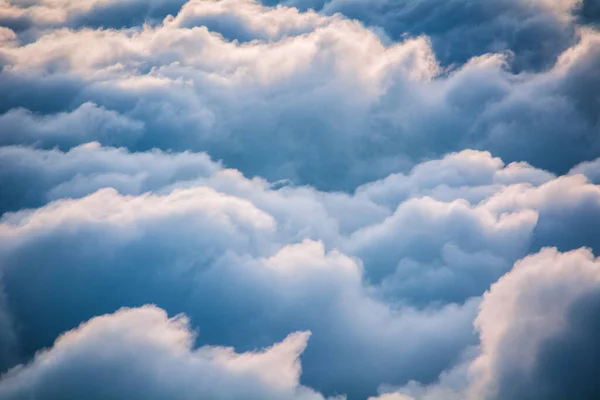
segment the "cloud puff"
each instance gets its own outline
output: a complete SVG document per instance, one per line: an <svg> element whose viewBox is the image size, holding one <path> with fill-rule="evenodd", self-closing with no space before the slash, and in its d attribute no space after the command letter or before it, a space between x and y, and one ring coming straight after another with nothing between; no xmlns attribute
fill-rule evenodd
<svg viewBox="0 0 600 400"><path fill-rule="evenodd" d="M600 160L596 160L582 163L574 167L568 174L573 175L579 174L584 175L591 182L595 184L600 184Z"/></svg>
<svg viewBox="0 0 600 400"><path fill-rule="evenodd" d="M470 296L479 294L531 248L534 252L541 246L550 244L569 249L584 244L594 247L593 236L583 230L554 229L557 225L570 226L598 212L596 188L577 176L557 179L551 174L523 164L505 164L487 153L466 151L417 166L408 174L395 174L357 189L354 195L317 191L310 188L290 186L277 187L261 179L246 179L236 171L223 169L202 154L134 153L89 145L65 152L6 147L0 154L0 162L10 168L0 184L13 194L12 203L38 206L59 197L82 197L106 186L117 188L122 194L140 194L150 190L167 193L178 187L206 186L248 201L275 218L279 227L278 241L293 243L308 237L360 257L366 268L367 278L373 282L383 282L384 291L393 297L427 302L434 298L461 301ZM466 281L455 281L458 270ZM18 182L28 182L28 186L17 186ZM558 200L555 194L560 192L564 200ZM478 268L483 262L488 268ZM516 197L520 204L513 204Z"/></svg>
<svg viewBox="0 0 600 400"><path fill-rule="evenodd" d="M577 36L545 70L520 74L509 71L510 58L500 53L481 54L452 69L440 68L430 37L418 36L395 43L385 42L374 32L339 15L325 16L310 12L303 13L285 7L269 8L245 1L188 2L178 14L153 27L121 30L91 29L70 30L65 28L51 30L30 42L8 41L0 53L4 67L0 76L0 86L6 95L0 104L3 111L0 135L4 144L33 144L47 148L57 145L64 149L90 141L137 150L154 148L203 151L246 174L262 176L271 180L288 179L321 187L350 190L360 184L409 168L421 160L466 148L488 149L508 162L521 161L561 174L580 162L597 158L600 153L596 132L597 103L594 97L599 49L597 32L579 28ZM249 42L242 43L229 37L246 35Z"/></svg>
<svg viewBox="0 0 600 400"><path fill-rule="evenodd" d="M381 395L377 399L399 398L431 400L452 399L560 399L571 397L584 400L596 398L600 389L596 377L598 372L594 362L600 351L595 341L599 331L598 314L600 287L600 262L589 249L583 248L564 253L559 252L556 248L546 248L517 262L512 270L491 286L490 290L484 295L475 324L480 336L480 347L473 358L444 373L435 385L424 386L414 382L394 392Z"/></svg>
<svg viewBox="0 0 600 400"><path fill-rule="evenodd" d="M597 312L600 283L600 262L592 256L591 251L583 249L561 254L554 249L544 249L539 253L521 260L510 273L494 284L484 298L476 324L480 330L482 353L474 362L473 369L481 375L478 384L495 398L511 398L518 399L539 398L556 399L568 396L584 399L594 398L599 389L593 372L587 369L593 367L593 360L598 354L598 349L591 338L598 334Z"/></svg>
<svg viewBox="0 0 600 400"><path fill-rule="evenodd" d="M298 332L290 335L281 342L263 350L238 354L231 348L206 346L193 348L195 334L190 329L188 318L181 315L169 319L163 310L153 306L145 306L140 308L119 310L114 314L99 316L60 336L51 348L38 353L29 364L15 368L0 379L0 396L4 399L20 399L28 397L43 399L74 398L83 397L95 399L116 398L132 398L161 399L165 397L179 399L194 397L221 399L241 398L256 399L322 400L323 396L299 384L300 368L299 356L305 348L311 332Z"/></svg>
<svg viewBox="0 0 600 400"><path fill-rule="evenodd" d="M124 144L133 142L142 134L144 125L140 121L132 120L114 111L108 110L91 103L84 103L72 112L66 112L50 115L36 115L23 108L12 109L0 116L5 134L0 139L0 144L5 145L17 144L26 145L35 145L43 147L52 147L56 146L68 149L97 139Z"/></svg>
<svg viewBox="0 0 600 400"><path fill-rule="evenodd" d="M552 193L563 190L550 173L522 164L505 164L488 153L466 151L417 166L408 174L395 174L357 189L354 195L318 191L306 187L285 186L278 188L263 180L245 178L237 172L221 168L202 154L135 153L89 145L65 152L6 147L0 154L0 161L9 171L0 183L14 198L6 198L14 204L40 206L53 199L63 197L82 197L106 186L117 188L123 194L140 194L150 190L167 193L178 187L206 186L249 201L276 219L278 227L278 242L294 243L308 237L360 257L366 268L367 278L373 282L383 282L384 292L393 297L428 302L435 298L458 301L480 293L532 247L546 243L568 247L582 242L582 235L577 236L568 243L552 226L558 224L573 224L574 219L589 215L597 208L586 206L582 194L594 187L575 177L568 181L575 200L551 206L555 201ZM537 198L542 190L546 200L530 201L518 207L498 204L517 193L524 199ZM460 284L455 274L462 270ZM18 186L18 182L28 182L28 186ZM478 268L483 262L488 268Z"/></svg>
<svg viewBox="0 0 600 400"><path fill-rule="evenodd" d="M209 31L217 33L229 40L236 40L240 42L247 42L255 40L267 41L272 40L280 40L287 37L309 33L320 27L325 27L337 19L323 16L312 11L300 12L295 8L286 7L264 8L258 3L252 0L236 1L227 0L218 2L211 1L207 2L188 2L174 20L177 26L190 28L197 26L206 27Z"/></svg>

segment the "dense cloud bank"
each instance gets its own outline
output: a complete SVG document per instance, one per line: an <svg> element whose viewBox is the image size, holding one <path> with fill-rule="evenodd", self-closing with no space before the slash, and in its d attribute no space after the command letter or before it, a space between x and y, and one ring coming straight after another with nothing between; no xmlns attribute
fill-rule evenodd
<svg viewBox="0 0 600 400"><path fill-rule="evenodd" d="M489 150L506 161L526 161L537 167L563 174L579 162L593 160L600 155L598 136L598 66L600 51L600 35L592 28L577 23L578 2L520 1L467 2L474 8L489 7L497 3L509 9L485 11L502 21L521 12L548 16L544 23L573 31L567 44L561 47L551 35L540 33L558 52L551 57L546 68L515 72L520 53L484 47L451 66L442 61L431 36L415 35L394 41L340 14L321 14L284 7L266 8L250 1L230 0L221 2L191 1L160 23L125 29L69 28L69 16L121 3L107 1L86 7L69 2L45 2L25 8L6 5L3 12L10 18L26 13L39 26L36 32L2 29L0 89L4 94L0 102L0 144L25 144L65 150L89 141L136 150L162 149L205 151L228 166L273 180L286 179L323 188L351 190L357 185L408 168L424 159L467 148ZM435 5L419 4L445 17L447 13ZM501 28L522 45L525 41L509 28ZM55 20L50 28L43 24L51 15ZM528 16L522 24L535 24ZM380 14L393 18L384 8ZM538 50L539 40L530 40Z"/></svg>
<svg viewBox="0 0 600 400"><path fill-rule="evenodd" d="M381 383L400 383L412 380L432 382L441 371L451 367L468 347L477 344L472 326L481 294L520 258L537 250L540 242L567 250L584 244L597 247L593 233L600 216L600 188L578 173L560 178L522 163L506 165L488 153L465 151L419 165L407 174L397 174L358 188L352 195L301 187L272 185L261 179L247 179L235 170L224 169L202 154L136 153L90 144L66 152L6 146L0 160L13 166L11 178L0 181L2 187L13 187L14 180L35 183L37 197L17 196L14 202L34 201L40 208L5 214L0 227L4 294L12 322L3 324L3 336L20 338L9 351L21 360L28 360L37 349L49 346L59 334L94 316L109 313L122 306L138 307L151 302L173 314L183 311L200 330L198 344L231 345L243 352L270 345L292 332L309 329L314 336L303 356L303 382L331 394L344 390L357 398L369 396ZM587 228L568 229L587 217ZM52 200L58 193L71 199ZM593 172L593 163L584 167Z"/></svg>
<svg viewBox="0 0 600 400"><path fill-rule="evenodd" d="M595 1L509 0L472 1L292 0L279 4L241 0L126 0L0 0L0 399L189 399L235 399L522 400L596 399L600 289L600 174L599 97L600 34L597 30L598 6Z"/></svg>

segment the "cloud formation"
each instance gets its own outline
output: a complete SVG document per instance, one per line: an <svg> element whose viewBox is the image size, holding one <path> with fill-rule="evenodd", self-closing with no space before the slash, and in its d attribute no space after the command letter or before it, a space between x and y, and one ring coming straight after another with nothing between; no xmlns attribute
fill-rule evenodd
<svg viewBox="0 0 600 400"><path fill-rule="evenodd" d="M111 0L86 0L75 2L63 0L3 0L0 4L0 24L20 33L29 31L33 31L28 33L39 34L35 31L63 27L76 28L84 27L105 28L123 28L136 26L145 23L158 22L168 15L177 13L181 7L185 4L185 0L154 0L150 1L128 0L123 1Z"/></svg>
<svg viewBox="0 0 600 400"><path fill-rule="evenodd" d="M600 262L589 249L583 248L564 253L559 252L556 248L546 248L517 262L512 270L493 285L483 298L475 324L479 332L480 342L478 353L473 359L443 374L437 384L423 387L414 382L396 392L384 393L376 399L421 399L425 400L448 399L561 399L567 397L593 399L600 391L596 378L598 372L594 362L600 351L594 340L598 333L598 300L600 292Z"/></svg>
<svg viewBox="0 0 600 400"><path fill-rule="evenodd" d="M598 397L596 378L600 209L599 60L598 6L595 0L386 1L323 0L188 0L124 1L0 0L0 399L145 398L277 399L422 400L591 400Z"/></svg>
<svg viewBox="0 0 600 400"><path fill-rule="evenodd" d="M122 309L113 314L99 316L60 336L51 348L37 354L30 364L10 371L0 382L0 396L4 399L18 399L33 397L44 400L51 399L84 397L94 399L117 398L142 398L151 399L196 397L219 399L241 398L258 399L323 400L323 396L299 384L300 364L298 358L306 346L310 332L298 332L290 335L283 341L263 350L238 354L231 348L205 346L193 349L194 335L185 316L181 315L171 318L162 310L152 305L134 309Z"/></svg>
<svg viewBox="0 0 600 400"><path fill-rule="evenodd" d="M432 40L436 53L444 64L463 63L472 57L487 53L512 52L515 57L514 69L519 70L543 69L551 65L560 53L576 41L576 22L593 20L594 1L566 0L562 1L544 0L525 1L521 0L507 0L487 2L474 2L466 0L440 1L436 0L395 2L386 0L372 2L360 0L287 0L280 3L297 6L316 8L327 14L341 13L351 18L356 18L368 26L376 27L395 40L407 35L428 35Z"/></svg>
<svg viewBox="0 0 600 400"><path fill-rule="evenodd" d="M158 25L122 30L56 27L30 41L6 36L0 57L3 64L0 85L4 93L0 135L4 144L32 144L66 149L90 141L137 150L163 149L204 151L249 175L260 175L271 180L288 179L325 188L351 189L357 185L407 168L424 159L467 148L490 150L507 161L523 161L562 174L581 161L596 159L600 154L597 138L597 89L598 35L594 29L578 26L570 43L541 71L515 73L509 54L482 51L454 67L440 67L439 55L428 36L416 36L391 43L371 30L338 14L330 16L283 7L269 8L247 1L229 0L224 2L192 1ZM571 14L555 4L539 3L547 12Z"/></svg>
<svg viewBox="0 0 600 400"><path fill-rule="evenodd" d="M600 263L589 250L583 249L561 254L554 249L548 248L517 263L512 271L492 286L490 292L484 298L476 324L481 332L482 354L474 362L473 369L482 375L480 385L495 398L511 398L518 399L537 398L556 399L571 396L578 398L592 398L600 389L592 377L594 373L585 368L594 368L592 360L598 353L598 348L589 340L598 333L597 317L600 274ZM575 370L565 369L565 365L572 365Z"/></svg>
<svg viewBox="0 0 600 400"><path fill-rule="evenodd" d="M303 382L328 394L340 393L339 387L355 398L365 398L383 383L397 384L411 380L429 382L459 359L461 353L476 342L471 328L481 293L540 241L570 246L573 234L555 230L556 224L575 225L579 214L589 217L599 212L600 190L580 175L559 178L524 164L506 164L487 153L466 151L420 165L406 175L398 174L360 188L352 195L292 186L274 186L263 180L245 178L238 172L220 167L203 154L134 153L90 144L66 152L5 146L0 161L14 166L12 179L36 184L37 204L46 204L54 193L74 199L60 199L38 208L3 215L1 256L5 294L14 324L5 328L6 334L19 334L20 342L14 351L26 360L37 349L49 346L57 335L83 321L124 306L137 307L151 302L173 313L186 312L195 326L202 327L201 344L226 344L245 351L281 340L290 332L306 329L313 331L312 343L304 355ZM582 231L575 244L588 236ZM10 179L1 183L12 188Z"/></svg>
<svg viewBox="0 0 600 400"><path fill-rule="evenodd" d="M414 376L426 380L451 363L461 347L472 341L471 324L477 301L432 308L422 313L413 307L391 307L376 298L362 282L362 267L354 260L336 250L325 251L323 244L313 241L284 245L278 244L285 236L272 217L246 200L218 193L212 189L201 187L174 191L167 196L145 195L138 197L121 196L112 190L104 189L80 200L61 200L32 214L23 212L8 216L7 224L2 226L2 259L5 273L3 278L13 314L20 324L21 354L26 357L38 348L47 346L56 335L81 321L122 305L137 306L152 302L166 309L184 311L197 326L204 326L202 338L208 343L221 343L247 349L265 345L302 326L314 332L312 347L306 352L304 377L309 384L333 392L341 383L356 395L375 389L383 375L389 380L404 379ZM436 359L421 359L416 349L429 346ZM402 360L406 367L396 371L392 367ZM370 372L364 372L365 362L370 364ZM389 347L395 347L393 352L382 352ZM103 296L108 290L113 294L108 298Z"/></svg>

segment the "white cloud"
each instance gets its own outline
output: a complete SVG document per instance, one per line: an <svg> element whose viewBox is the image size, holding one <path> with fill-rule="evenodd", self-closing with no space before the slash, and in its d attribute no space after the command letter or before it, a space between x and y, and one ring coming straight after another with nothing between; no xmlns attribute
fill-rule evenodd
<svg viewBox="0 0 600 400"><path fill-rule="evenodd" d="M593 2L540 0L440 1L289 0L273 8L250 0L85 0L0 0L0 311L0 370L23 363L0 381L0 397L42 394L48 398L99 397L187 398L191 394L214 398L315 399L346 392L350 399L489 399L548 400L595 398L592 361L597 353L597 278L600 220L598 105L600 42ZM102 386L80 377L93 368Z"/></svg>
<svg viewBox="0 0 600 400"><path fill-rule="evenodd" d="M247 200L218 193L207 187L179 189L167 195L122 196L107 188L78 200L61 200L35 211L26 211L5 215L0 230L2 241L0 252L10 309L23 328L27 343L20 347L26 354L80 321L111 310L116 305L135 305L153 302L175 312L184 312L203 329L205 341L255 347L278 339L283 331L310 329L313 333L313 344L306 353L305 376L310 385L332 391L338 386L357 395L373 390L382 378L392 380L432 376L449 364L464 345L472 341L471 323L477 304L476 299L459 304L419 309L409 306L393 307L378 299L363 281L363 271L359 261L314 241L285 245L285 220L279 222ZM53 321L54 329L46 324L46 319L30 318L28 309L43 313ZM432 358L420 356L424 348L430 348ZM52 300L48 296L58 290L62 295ZM415 377L412 370L416 365L419 371ZM27 295L35 287L35 296Z"/></svg>
<svg viewBox="0 0 600 400"><path fill-rule="evenodd" d="M593 118L594 73L598 58L598 33L588 29L579 31L580 42L565 51L554 66L532 73L512 74L510 60L501 53L481 54L453 68L440 68L430 40L420 35L389 44L372 31L340 15L328 16L283 7L269 8L243 0L223 2L193 2L186 4L178 15L159 24L135 29L54 29L22 45L2 47L1 56L4 67L0 86L11 95L1 102L7 120L0 132L5 144L39 143L47 148L57 144L65 148L96 140L106 145L126 146L132 150L164 149L208 151L210 155L250 175L257 174L272 180L288 179L325 188L354 189L357 185L406 169L424 159L467 148L488 149L508 162L523 161L561 174L578 163L599 156ZM263 35L265 39L241 42L222 37L218 30L247 29L250 35ZM93 114L109 121L76 131L67 121L80 121L81 114ZM207 26L182 23L196 17ZM53 102L46 101L51 90Z"/></svg>
<svg viewBox="0 0 600 400"><path fill-rule="evenodd" d="M544 341L571 329L579 329L569 319L569 313L577 301L583 299L591 293L597 293L600 289L600 263L588 249L582 249L562 254L551 248L547 248L518 262L512 271L493 285L481 304L481 309L475 323L480 331L481 343L481 354L474 362L472 368L478 379L473 390L477 391L479 397L494 394L500 398L509 395L513 398L527 398L533 394L542 395L548 388L544 387L548 382L536 381L535 369L539 367L540 348ZM543 398L554 398L561 393L550 393ZM578 389L571 386L571 394ZM592 322L589 329L596 329ZM572 366L579 369L581 365Z"/></svg>
<svg viewBox="0 0 600 400"><path fill-rule="evenodd" d="M301 369L299 357L306 347L310 332L298 332L290 335L283 341L263 350L238 354L231 348L208 346L193 348L194 336L187 318L181 315L168 319L166 312L154 306L145 306L140 308L122 309L113 314L96 317L59 337L51 348L38 353L29 364L15 368L0 379L0 396L4 399L19 399L29 397L44 399L84 397L98 399L102 398L141 397L148 399L170 398L177 399L196 397L219 399L241 398L258 399L318 400L324 397L299 383Z"/></svg>
<svg viewBox="0 0 600 400"><path fill-rule="evenodd" d="M594 360L598 355L598 347L593 344L600 328L597 316L600 291L600 262L589 249L583 248L563 253L554 248L545 248L538 253L528 256L517 262L512 270L496 282L483 297L475 324L480 336L480 344L476 354L443 374L435 384L423 385L413 382L379 397L383 399L397 395L422 400L461 399L559 399L569 396L584 399L593 399L598 390Z"/></svg>

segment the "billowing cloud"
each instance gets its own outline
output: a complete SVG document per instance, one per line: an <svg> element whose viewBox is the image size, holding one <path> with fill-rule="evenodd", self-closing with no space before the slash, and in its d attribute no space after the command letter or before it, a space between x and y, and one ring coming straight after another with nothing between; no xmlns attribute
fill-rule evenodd
<svg viewBox="0 0 600 400"><path fill-rule="evenodd" d="M272 217L248 201L200 187L175 191L165 196L143 195L138 197L122 196L108 188L79 200L61 200L33 213L23 212L7 216L2 227L2 260L5 286L10 308L20 328L21 351L24 356L46 345L61 332L94 315L102 314L121 305L136 306L152 302L166 309L184 311L202 331L204 343L221 343L247 349L268 344L301 327L313 331L313 340L305 355L305 379L309 385L331 392L342 386L349 394L360 395L376 388L382 375L391 381L413 378L427 380L452 363L460 349L472 341L471 323L477 304L476 300L419 311L413 307L392 307L378 300L362 282L362 269L359 262L335 250L326 252L322 243L310 241L282 246L276 244L284 235ZM429 347L433 358L416 358L423 347Z"/></svg>
<svg viewBox="0 0 600 400"><path fill-rule="evenodd" d="M290 335L283 341L263 350L238 354L231 348L205 346L200 348L193 347L195 333L190 330L188 318L181 315L171 318L162 310L152 305L134 309L122 309L114 314L99 316L60 336L51 348L37 354L31 363L8 372L0 381L0 397L7 400L34 397L44 400L51 399L84 397L93 399L124 398L162 399L166 397L175 399L194 398L228 399L235 398L259 399L324 400L323 396L299 384L300 368L299 356L306 346L310 332L298 332Z"/></svg>
<svg viewBox="0 0 600 400"><path fill-rule="evenodd" d="M121 1L115 0L86 0L74 2L66 0L1 0L0 5L0 23L16 31L37 34L37 32L27 32L67 26L73 28L88 26L93 27L116 28L131 27L145 23L157 22L170 14L176 14L186 0L154 0L150 1L130 0Z"/></svg>
<svg viewBox="0 0 600 400"><path fill-rule="evenodd" d="M596 377L598 372L594 362L600 351L595 341L599 331L598 314L600 287L600 262L589 249L583 248L564 253L559 252L556 248L546 248L517 262L512 270L491 286L490 290L484 295L475 324L479 332L480 342L479 349L473 358L442 374L436 385L424 386L414 382L400 389L381 395L376 399L417 399L430 400L453 399L560 399L571 397L585 400L596 398L600 390Z"/></svg>
<svg viewBox="0 0 600 400"><path fill-rule="evenodd" d="M368 185L352 195L292 186L279 186L220 167L203 154L135 153L89 144L66 152L6 146L0 158L14 167L15 178L36 186L37 204L46 204L55 193L72 198L53 201L40 208L4 214L0 251L7 304L20 339L18 350L25 359L39 348L49 346L57 335L96 315L112 312L119 307L154 303L172 313L185 312L202 331L201 344L224 344L247 350L281 340L288 332L311 329L314 339L304 356L304 381L329 395L341 391L357 398L370 394L382 383L399 384L411 380L430 381L453 364L474 339L471 326L480 294L539 241L569 243L553 226L573 223L572 216L598 214L600 192L581 175L560 178L523 164L506 164L487 153L467 151L421 165L406 175L398 174ZM461 198L476 192L472 203Z"/></svg>
<svg viewBox="0 0 600 400"><path fill-rule="evenodd" d="M351 400L491 400L596 399L598 392L593 364L596 354L600 209L599 60L598 6L595 0L491 0L487 1L239 0L84 0L0 0L0 398L185 398L322 400L344 394Z"/></svg>
<svg viewBox="0 0 600 400"><path fill-rule="evenodd" d="M542 69L551 65L560 53L576 41L575 27L580 15L586 22L593 17L594 0L536 0L532 1L518 0L506 0L487 2L474 2L466 0L428 0L420 2L379 0L375 1L353 0L286 0L278 2L303 8L310 7L318 9L326 14L341 13L351 18L355 18L397 40L406 35L427 35L431 37L436 53L444 64L463 63L472 57L487 53L509 51L515 55L515 69ZM271 4L273 0L265 0L264 3Z"/></svg>
<svg viewBox="0 0 600 400"><path fill-rule="evenodd" d="M561 254L549 248L516 264L514 270L495 284L484 298L476 324L481 332L482 354L474 361L473 370L481 376L475 388L490 393L495 398L527 399L532 398L557 399L569 396L584 399L594 398L600 389L595 378L593 359L598 356L598 348L593 339L598 333L597 311L600 286L600 263L589 250L583 249Z"/></svg>
<svg viewBox="0 0 600 400"><path fill-rule="evenodd" d="M543 71L511 73L512 62L507 54L482 52L454 68L442 68L430 38L417 36L390 44L362 25L338 15L328 16L286 8L268 8L245 1L218 2L194 1L185 4L176 16L166 18L161 24L133 30L54 29L27 43L10 39L2 49L3 70L0 76L0 88L9 95L3 98L0 135L4 144L35 144L46 147L59 146L64 149L90 141L142 150L154 148L204 151L249 175L260 175L271 180L288 179L325 188L353 189L356 185L406 169L420 160L467 148L487 149L507 161L524 161L561 174L582 161L594 159L600 155L597 132L596 74L600 42L594 29L579 27L574 38ZM539 5L553 11L554 6Z"/></svg>

